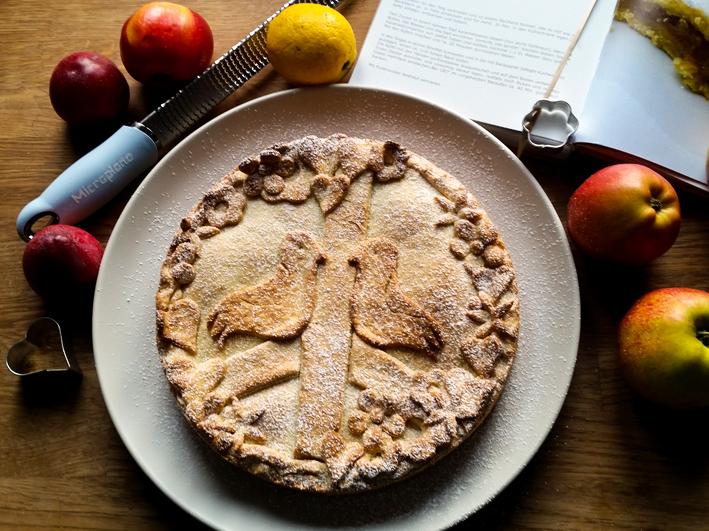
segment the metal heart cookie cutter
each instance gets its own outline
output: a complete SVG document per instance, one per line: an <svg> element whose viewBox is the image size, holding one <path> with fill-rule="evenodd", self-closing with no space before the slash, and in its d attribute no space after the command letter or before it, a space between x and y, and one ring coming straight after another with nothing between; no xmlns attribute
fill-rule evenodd
<svg viewBox="0 0 709 531"><path fill-rule="evenodd" d="M57 376L69 377L79 380L82 376L82 372L72 352L66 349L59 324L53 319L46 317L36 319L30 324L23 339L12 346L6 354L6 366L12 373L25 379L36 379Z"/></svg>

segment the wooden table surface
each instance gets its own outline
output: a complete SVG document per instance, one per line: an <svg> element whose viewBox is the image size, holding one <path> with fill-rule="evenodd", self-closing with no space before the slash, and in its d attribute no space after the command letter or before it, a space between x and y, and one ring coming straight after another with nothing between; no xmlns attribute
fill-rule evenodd
<svg viewBox="0 0 709 531"><path fill-rule="evenodd" d="M40 194L57 175L111 132L70 130L54 113L48 97L49 78L55 65L67 54L81 50L94 50L110 57L121 67L118 44L121 24L141 3L124 0L1 0L0 11L0 137L0 348L4 352L22 338L29 323L41 316L55 317L71 340L84 375L79 385L64 391L42 392L27 386L5 368L0 371L0 529L198 529L203 527L166 497L140 469L123 444L110 419L100 391L92 352L90 308L45 304L26 284L20 263L25 245L15 233L15 220L23 205ZM631 392L618 372L616 356L616 326L638 296L653 289L680 285L709 291L709 200L679 191L684 220L678 240L669 252L646 267L622 268L597 263L574 251L582 299L582 330L574 376L560 416L539 451L516 479L490 503L458 526L462 529L705 529L709 527L709 449L707 412L675 412L650 404ZM284 0L195 0L187 4L205 17L215 33L215 57L222 54L280 6ZM565 224L566 204L578 184L606 163L584 156L561 163L525 160ZM214 115L260 96L290 87L268 67L218 107ZM81 225L106 245L114 225L135 186L131 187ZM377 0L349 0L340 10L351 22L361 47L377 5ZM130 119L140 119L159 102L130 78L131 94Z"/></svg>

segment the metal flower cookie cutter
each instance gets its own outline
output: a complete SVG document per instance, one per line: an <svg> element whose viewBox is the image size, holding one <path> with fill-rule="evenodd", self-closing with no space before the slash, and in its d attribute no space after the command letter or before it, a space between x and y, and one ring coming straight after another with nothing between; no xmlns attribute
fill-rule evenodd
<svg viewBox="0 0 709 531"><path fill-rule="evenodd" d="M36 379L59 375L78 379L82 378L82 372L72 352L66 348L60 326L55 320L48 317L43 317L37 319L30 324L23 339L12 346L6 354L6 366L12 373L25 379Z"/></svg>
<svg viewBox="0 0 709 531"><path fill-rule="evenodd" d="M524 117L523 128L524 142L535 148L543 149L562 150L570 138L577 130L580 122L572 112L571 107L567 102L560 100L555 101L543 98L535 103L531 112Z"/></svg>
<svg viewBox="0 0 709 531"><path fill-rule="evenodd" d="M539 149L546 149L561 150L567 143L572 134L578 129L579 123L571 111L570 105L566 102L549 100L556 85L595 7L597 0L592 0L578 28L572 38L552 78L542 99L535 103L532 110L523 120L523 127L522 134L519 140L516 157L521 158L526 146L530 145ZM532 138L543 139L551 143L545 143L535 142Z"/></svg>

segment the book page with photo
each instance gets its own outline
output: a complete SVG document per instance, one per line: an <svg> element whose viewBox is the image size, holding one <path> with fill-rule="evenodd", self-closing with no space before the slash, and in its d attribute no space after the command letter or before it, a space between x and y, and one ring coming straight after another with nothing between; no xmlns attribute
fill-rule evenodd
<svg viewBox="0 0 709 531"><path fill-rule="evenodd" d="M684 85L670 57L652 44L651 40L634 31L625 23L614 21L606 41L598 68L590 89L584 112L580 119L580 127L573 139L576 147L615 162L635 162L649 165L672 181L677 186L709 196L707 173L707 152L709 148L709 102L700 94L694 93Z"/></svg>
<svg viewBox="0 0 709 531"><path fill-rule="evenodd" d="M564 156L575 150L589 151L612 162L643 162L684 188L708 195L707 156L709 145L709 101L684 85L669 55L654 46L652 41L614 18L616 1L610 0L548 0L537 2L510 0L458 2L450 0L381 0L349 83L398 91L422 98L473 119L513 148L522 133L522 121L543 96L590 6L594 8L549 99L568 102L580 125L563 152Z"/></svg>

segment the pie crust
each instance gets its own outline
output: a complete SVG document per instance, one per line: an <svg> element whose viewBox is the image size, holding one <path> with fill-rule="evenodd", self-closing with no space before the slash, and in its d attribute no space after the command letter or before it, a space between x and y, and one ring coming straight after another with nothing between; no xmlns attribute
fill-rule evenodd
<svg viewBox="0 0 709 531"><path fill-rule="evenodd" d="M492 221L471 193L452 175L398 144L336 134L326 138L306 137L270 147L247 159L208 190L197 206L183 219L164 260L156 300L157 343L160 359L172 393L189 423L225 460L274 483L302 490L333 494L359 492L387 485L419 471L453 450L481 424L501 395L515 357L519 326L519 295L512 261Z"/></svg>

